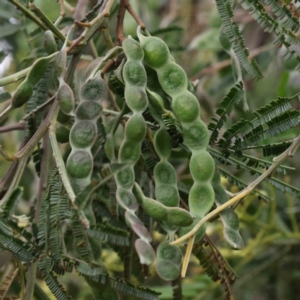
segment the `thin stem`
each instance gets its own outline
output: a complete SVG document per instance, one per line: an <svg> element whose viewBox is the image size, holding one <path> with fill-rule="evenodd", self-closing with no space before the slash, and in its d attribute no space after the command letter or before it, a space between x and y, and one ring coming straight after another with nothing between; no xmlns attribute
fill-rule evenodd
<svg viewBox="0 0 300 300"><path fill-rule="evenodd" d="M57 141L55 133L55 128L57 127L53 124L51 124L49 128L49 136L53 152L54 160L55 158L56 165L64 186L69 197L74 207L77 208L75 201L76 196L71 185L69 180L68 177L64 162L62 158L61 154Z"/></svg>
<svg viewBox="0 0 300 300"><path fill-rule="evenodd" d="M120 3L118 12L117 16L116 33L116 38L117 36L116 44L121 45L125 37L124 36L123 28L124 18L126 10L126 0L120 0Z"/></svg>
<svg viewBox="0 0 300 300"><path fill-rule="evenodd" d="M129 0L126 0L126 8L131 15L139 26L141 27L141 29L145 30L146 28L146 27L142 21L139 17L135 12L132 7L129 3Z"/></svg>
<svg viewBox="0 0 300 300"><path fill-rule="evenodd" d="M30 3L29 6L32 11L45 23L48 27L60 40L64 42L66 38L65 37L61 32L52 22L44 13L43 11L42 11L32 3Z"/></svg>
<svg viewBox="0 0 300 300"><path fill-rule="evenodd" d="M7 114L13 110L13 108L11 104L7 107L6 107L2 113L0 113L0 121L4 119Z"/></svg>
<svg viewBox="0 0 300 300"><path fill-rule="evenodd" d="M215 64L209 67L203 69L191 78L193 80L197 79L205 75L213 75L222 69L231 65L232 61L231 59L227 59L227 60L222 61ZM249 52L249 59L250 59L257 56L262 53L270 50L274 48L274 44L268 44L253 50Z"/></svg>
<svg viewBox="0 0 300 300"><path fill-rule="evenodd" d="M192 251L195 238L195 235L194 235L190 237L189 240L187 247L185 256L183 262L181 274L182 277L184 278L186 274L187 269L191 254Z"/></svg>
<svg viewBox="0 0 300 300"><path fill-rule="evenodd" d="M50 165L51 161L50 156L51 158L51 149L48 136L44 134L43 139L43 154L41 162L40 175L39 187L36 205L35 208L35 218L34 222L38 225L39 221L40 213L41 208L45 190L46 190L49 174Z"/></svg>
<svg viewBox="0 0 300 300"><path fill-rule="evenodd" d="M45 134L43 137L43 155L41 163L41 169L39 185L37 200L35 207L35 216L34 223L38 226L43 197L47 184L49 172L48 171L49 169L51 148L49 146L49 139ZM28 268L27 275L26 291L23 300L31 300L33 297L35 286L37 263L35 262L30 264Z"/></svg>
<svg viewBox="0 0 300 300"><path fill-rule="evenodd" d="M0 79L0 87L7 85L11 83L15 83L21 79L27 76L28 72L31 70L32 66L25 69L11 75L1 78Z"/></svg>
<svg viewBox="0 0 300 300"><path fill-rule="evenodd" d="M26 289L24 297L21 299L26 300L32 300L33 298L34 289L35 283L36 274L37 264L35 261L28 266L27 277Z"/></svg>
<svg viewBox="0 0 300 300"><path fill-rule="evenodd" d="M65 11L64 0L58 0L58 1L60 5L60 14L63 18L66 14Z"/></svg>
<svg viewBox="0 0 300 300"><path fill-rule="evenodd" d="M108 0L105 7L103 11L101 11L99 15L94 19L90 22L91 27L86 28L86 30L82 33L81 37L82 39L81 44L85 45L93 36L103 25L104 20L109 17L110 13L110 11L114 3L114 0Z"/></svg>
<svg viewBox="0 0 300 300"><path fill-rule="evenodd" d="M22 11L26 17L27 17L37 24L38 26L44 30L45 30L49 29L29 10L18 1L16 0L9 0L9 1Z"/></svg>
<svg viewBox="0 0 300 300"><path fill-rule="evenodd" d="M175 241L169 244L171 245L175 245L180 243L184 241L188 238L196 234L199 229L204 223L212 218L228 207L234 204L252 192L255 187L268 177L270 177L276 169L284 161L289 157L292 157L300 144L300 134L293 142L291 146L287 149L279 156L273 159L273 163L271 167L237 195L225 203L219 206L208 214L196 224L194 228L189 232Z"/></svg>
<svg viewBox="0 0 300 300"><path fill-rule="evenodd" d="M21 122L14 124L1 127L0 128L0 133L4 133L16 130L24 130L25 128L25 123L21 121Z"/></svg>
<svg viewBox="0 0 300 300"><path fill-rule="evenodd" d="M38 106L29 113L22 118L22 120L26 120L31 116L47 106L55 100L56 94L53 96L48 100L42 104L43 105Z"/></svg>

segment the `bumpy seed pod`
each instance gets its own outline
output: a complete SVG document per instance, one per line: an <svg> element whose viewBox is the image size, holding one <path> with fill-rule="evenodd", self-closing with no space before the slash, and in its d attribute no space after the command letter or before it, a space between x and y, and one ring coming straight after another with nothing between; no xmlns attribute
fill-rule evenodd
<svg viewBox="0 0 300 300"><path fill-rule="evenodd" d="M44 34L44 48L49 55L58 51L53 32L49 30L46 30Z"/></svg>
<svg viewBox="0 0 300 300"><path fill-rule="evenodd" d="M70 131L67 127L63 126L59 126L61 127L56 128L56 138L59 143L65 143L69 142L69 137Z"/></svg>
<svg viewBox="0 0 300 300"><path fill-rule="evenodd" d="M182 253L179 247L177 246L171 246L170 247L169 242L162 242L158 247L156 253L156 270L159 276L163 279L169 281L174 280L179 276L182 259Z"/></svg>
<svg viewBox="0 0 300 300"><path fill-rule="evenodd" d="M22 106L29 100L32 95L33 91L33 88L31 84L26 80L24 80L19 86L12 98L12 105L11 103L12 108L17 108Z"/></svg>
<svg viewBox="0 0 300 300"><path fill-rule="evenodd" d="M205 125L200 118L200 108L198 100L192 93L188 91L188 79L183 69L174 62L167 46L164 41L158 38L150 36L145 36L141 33L139 28L137 32L140 41L145 54L145 62L157 72L159 82L165 93L169 95L172 99L172 108L174 113L180 122L182 127L182 131L184 140L184 144L188 147L192 154L189 166L192 177L194 181L189 197L190 213L197 217L191 227L180 228L180 235L184 234L187 230L195 225L210 209L214 202L214 194L211 182L214 172L214 161L207 151L208 141L208 131ZM196 235L196 241L202 238L205 231L201 228Z"/></svg>
<svg viewBox="0 0 300 300"><path fill-rule="evenodd" d="M242 238L239 232L239 220L237 215L231 208L227 208L220 213L220 218L224 226L223 234L226 241L231 248L237 250L242 249L244 246ZM218 169L215 169L215 173L212 182L215 195L215 201L218 206L222 205L228 201L228 196L225 191L221 184L220 177Z"/></svg>
<svg viewBox="0 0 300 300"><path fill-rule="evenodd" d="M143 208L147 213L151 217L155 220L160 221L166 221L170 224L176 226L188 226L192 224L193 220L192 216L185 210L177 207L169 207L164 205L156 200L146 197L137 183L135 183L134 187L133 192L139 204L143 206Z"/></svg>
<svg viewBox="0 0 300 300"><path fill-rule="evenodd" d="M87 80L80 89L80 103L75 112L75 121L70 131L70 143L72 150L67 161L67 170L75 193L78 193L90 183L91 179L90 179L93 167L93 158L91 153L91 149L95 141L97 132L96 127L96 122L100 115L102 110L101 103L106 97L107 95L108 88L105 82L101 77L101 73L100 71L92 78Z"/></svg>
<svg viewBox="0 0 300 300"><path fill-rule="evenodd" d="M70 86L62 79L60 81L60 85L57 93L56 98L59 104L59 106L62 112L67 115L72 115L74 114L75 104L75 98L72 90Z"/></svg>
<svg viewBox="0 0 300 300"><path fill-rule="evenodd" d="M12 99L11 108L18 108L22 106L29 100L32 95L33 91L33 88L43 76L50 62L56 54L56 53L49 56L40 58L34 62L24 81L20 84Z"/></svg>
<svg viewBox="0 0 300 300"><path fill-rule="evenodd" d="M116 197L119 204L126 210L125 217L127 223L138 236L135 247L140 259L140 263L149 264L155 260L155 254L150 244L151 240L151 236L144 225L138 218L135 213L138 208L138 203L133 193L133 188L135 180L134 167L140 156L141 152L141 145L146 133L146 123L142 115L147 107L148 103L147 95L145 90L146 86L146 73L142 63L143 57L143 52L140 46L136 41L129 37L123 41L123 50L127 60L123 67L122 73L125 86L125 100L127 105L133 113L126 124L124 132L124 139L120 147L118 155L118 162L127 165L116 174L115 178L117 186ZM111 141L106 147L108 155L113 159Z"/></svg>

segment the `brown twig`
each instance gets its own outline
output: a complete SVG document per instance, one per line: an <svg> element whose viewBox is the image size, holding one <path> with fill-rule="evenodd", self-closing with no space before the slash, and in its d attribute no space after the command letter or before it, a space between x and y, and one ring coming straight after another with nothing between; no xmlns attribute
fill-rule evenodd
<svg viewBox="0 0 300 300"><path fill-rule="evenodd" d="M146 28L146 27L142 21L139 17L135 12L132 7L129 3L129 0L125 0L125 5L127 6L125 6L128 12L129 12L136 22L141 28L141 29L145 30Z"/></svg>
<svg viewBox="0 0 300 300"><path fill-rule="evenodd" d="M231 59L228 59L221 62L219 62L209 67L203 69L191 78L191 80L195 80L198 79L203 76L208 75L213 75L215 74L222 69L231 65L232 61ZM274 48L274 44L268 44L253 50L251 52L250 50L249 59L250 59L255 57L262 53L271 49Z"/></svg>
<svg viewBox="0 0 300 300"><path fill-rule="evenodd" d="M65 11L64 3L64 0L57 0L58 3L59 1L60 7L60 14L63 18L66 14Z"/></svg>
<svg viewBox="0 0 300 300"><path fill-rule="evenodd" d="M10 125L5 126L1 127L0 128L0 133L3 133L12 131L17 130L24 130L25 128L25 123L21 121L21 122Z"/></svg>
<svg viewBox="0 0 300 300"><path fill-rule="evenodd" d="M120 0L119 10L118 11L117 18L116 31L116 35L117 39L116 40L115 45L122 45L122 43L125 37L124 36L123 26L124 18L126 10L126 2L129 2L125 0Z"/></svg>

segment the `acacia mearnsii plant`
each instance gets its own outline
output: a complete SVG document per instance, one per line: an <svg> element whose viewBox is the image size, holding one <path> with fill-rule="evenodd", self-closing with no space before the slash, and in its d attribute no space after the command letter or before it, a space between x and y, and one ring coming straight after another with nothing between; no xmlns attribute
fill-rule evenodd
<svg viewBox="0 0 300 300"><path fill-rule="evenodd" d="M297 1L258 0L174 1L99 0L55 1L3 0L0 4L0 87L0 151L1 155L0 176L0 299L46 300L51 299L259 299L297 299L299 288L297 282L299 259L299 180L297 176L300 116L298 98L300 78L299 35L300 8Z"/></svg>

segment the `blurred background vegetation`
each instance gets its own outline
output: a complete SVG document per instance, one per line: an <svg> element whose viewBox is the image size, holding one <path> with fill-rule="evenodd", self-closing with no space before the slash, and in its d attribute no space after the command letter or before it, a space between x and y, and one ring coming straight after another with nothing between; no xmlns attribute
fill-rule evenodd
<svg viewBox="0 0 300 300"><path fill-rule="evenodd" d="M244 240L245 246L243 250L236 251L229 249L222 237L222 225L219 220L208 227L208 235L239 277L232 288L237 299L273 300L278 299L300 299L300 235L299 231L300 209L299 198L276 190L265 182L258 188L270 199L268 203L254 195L247 196L236 210L240 220L241 234ZM215 114L217 105L235 83L232 73L230 57L223 49L219 41L219 31L221 24L214 0L152 0L146 1L130 0L131 4L146 25L150 33L164 39L169 46L175 59L186 71L190 79L199 81L196 93L202 107L202 117L207 125ZM241 118L249 118L254 110L278 97L289 97L299 92L300 73L293 70L293 61L285 62L281 50L272 44L274 38L271 34L264 32L248 13L237 4L234 10L234 20L239 23L251 57L255 56L264 76L260 81L256 82L246 75L244 81L249 107L249 112L244 112L241 106L236 106L225 126L232 124ZM0 78L30 66L42 50L43 34L38 32L37 26L6 0L1 0L0 5L0 47L5 53L0 69ZM182 283L184 299L224 299L224 292L222 286L208 277L195 257L192 257L187 276ZM21 184L24 188L24 196L19 207L19 214L30 214L38 180L33 170L35 166L31 162L26 169ZM68 274L59 279L70 295L77 299L90 299L89 290L84 288L86 284L82 278L73 274ZM162 293L159 299L172 299L172 290L170 285L155 276L149 276L142 284ZM296 168L287 173L278 175L283 181L299 188L300 178L299 174L300 166L299 153L285 164ZM122 274L122 265L117 254L108 248L103 251L103 261L114 277ZM12 154L19 148L22 133L18 131L0 134L0 144ZM44 11L51 20L55 21L59 13L59 4L53 0L34 0L35 4ZM0 251L0 282L13 269L7 251ZM299 126L270 139L266 139L264 143L291 140L299 134ZM136 36L136 22L126 13L124 28L125 35ZM241 170L235 169L228 166L222 166L235 176L249 183L256 178ZM111 16L109 25L111 36L115 39L115 28L117 9L116 5ZM100 37L95 42L99 55L103 55L108 49ZM2 179L10 164L0 157L0 175ZM236 192L240 189L231 183L226 178L222 178L224 186L231 192ZM24 111L19 109L9 116L10 123L22 118ZM13 92L18 84L9 84L1 93L1 102L6 101L4 91ZM15 280L10 290L12 296L19 288L19 282ZM251 153L259 158L263 157L261 152L254 149ZM78 67L79 71L85 68L87 62L82 61ZM293 108L300 109L297 98L292 104ZM76 5L76 1L69 0L70 5ZM150 267L150 274L155 274L155 270ZM180 171L180 165L178 171L179 176L184 176ZM156 240L161 238L157 232ZM41 285L43 289L47 290L47 286ZM0 106L2 112L5 103ZM71 12L66 12L71 18ZM271 161L272 157L264 159Z"/></svg>

